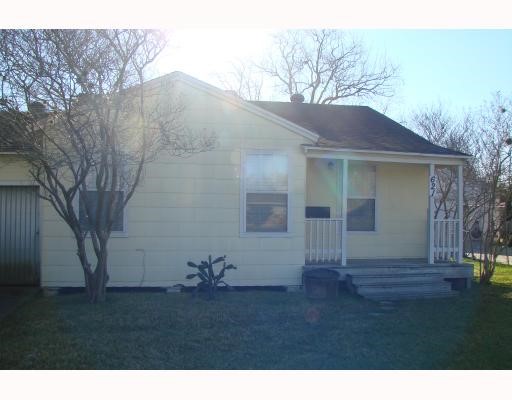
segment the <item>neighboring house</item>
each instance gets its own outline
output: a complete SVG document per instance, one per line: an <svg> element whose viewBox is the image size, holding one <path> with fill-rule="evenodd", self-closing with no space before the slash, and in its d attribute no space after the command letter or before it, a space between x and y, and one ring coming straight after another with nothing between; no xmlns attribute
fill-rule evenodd
<svg viewBox="0 0 512 400"><path fill-rule="evenodd" d="M464 249L465 253L478 254L481 252L480 248L483 244L489 225L489 217L488 196L488 184L483 181L466 183L464 188L465 198L464 196L465 203L464 210L466 214L466 218L465 225L467 229L464 236ZM506 194L500 194L497 198L491 214L494 224L495 235L494 239L499 242L507 241L509 244L512 231L512 218L507 215L507 211L510 215L510 206L507 208L506 198Z"/></svg>
<svg viewBox="0 0 512 400"><path fill-rule="evenodd" d="M429 183L435 165L456 165L460 174L467 155L434 145L396 122L368 107L277 102L248 102L182 73L175 73L156 79L173 81L184 103L184 121L190 129L215 131L218 143L214 150L184 158L172 158L164 155L146 167L144 179L116 225L117 231L110 240L109 286L139 286L170 287L177 284L192 284L184 278L189 272L186 262L224 254L239 268L226 278L231 285L300 285L304 266L327 265L342 271L341 278L367 266L417 266L430 274L440 273L445 278L469 278L468 269L456 264L462 262L462 226L459 220L434 221L428 207L434 193ZM83 286L83 274L76 255L75 244L67 226L59 218L48 203L36 198L37 191L22 164L7 153L0 156L0 248L0 268L11 268L16 257L24 258L19 264L29 272L10 273L20 281L0 283L34 283L46 287ZM428 272L435 262L439 272Z"/></svg>

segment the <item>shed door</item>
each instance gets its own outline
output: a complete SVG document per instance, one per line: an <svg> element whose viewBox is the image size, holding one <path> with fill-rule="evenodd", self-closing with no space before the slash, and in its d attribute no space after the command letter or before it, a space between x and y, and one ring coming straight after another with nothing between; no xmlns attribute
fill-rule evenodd
<svg viewBox="0 0 512 400"><path fill-rule="evenodd" d="M0 186L0 285L38 285L40 280L39 261L39 225L37 187L25 186Z"/></svg>

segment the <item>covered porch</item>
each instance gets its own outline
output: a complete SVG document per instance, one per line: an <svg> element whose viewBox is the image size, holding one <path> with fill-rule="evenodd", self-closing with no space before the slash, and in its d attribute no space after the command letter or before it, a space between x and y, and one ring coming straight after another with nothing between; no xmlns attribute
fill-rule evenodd
<svg viewBox="0 0 512 400"><path fill-rule="evenodd" d="M444 266L461 264L463 260L463 236L461 217L463 213L463 158L387 152L372 152L306 147L304 149L308 159L307 168L305 229L305 266L327 266L359 268L373 264L381 266L390 264L413 265L435 265ZM447 166L456 170L456 212L453 219L434 218L434 198L436 194L435 168Z"/></svg>

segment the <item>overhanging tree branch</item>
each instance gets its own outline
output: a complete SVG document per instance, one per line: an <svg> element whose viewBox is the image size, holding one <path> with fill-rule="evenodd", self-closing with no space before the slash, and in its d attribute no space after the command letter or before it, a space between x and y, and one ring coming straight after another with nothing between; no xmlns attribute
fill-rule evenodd
<svg viewBox="0 0 512 400"><path fill-rule="evenodd" d="M348 34L342 31L332 30L306 30L304 31L285 31L278 34L274 37L275 51L270 51L265 60L257 66L263 74L274 79L278 89L290 96L297 93L304 95L310 103L330 104L349 98L371 98L377 96L393 96L393 84L399 69L384 59L379 62L371 60L361 41L350 38Z"/></svg>
<svg viewBox="0 0 512 400"><path fill-rule="evenodd" d="M72 231L77 245L77 254L84 272L86 290L91 302L103 301L108 280L108 243L115 222L134 194L141 179L144 166L164 151L176 157L212 149L215 137L195 134L184 129L181 120L182 105L170 100L173 87L153 87L150 91L144 83L144 75L148 65L155 60L165 46L165 40L159 32L139 30L4 30L0 33L0 70L2 74L2 101L0 105L0 143L14 150L29 166L29 173L40 186L41 197L48 201ZM86 242L91 243L95 260L94 268L89 260L91 256L86 250Z"/></svg>

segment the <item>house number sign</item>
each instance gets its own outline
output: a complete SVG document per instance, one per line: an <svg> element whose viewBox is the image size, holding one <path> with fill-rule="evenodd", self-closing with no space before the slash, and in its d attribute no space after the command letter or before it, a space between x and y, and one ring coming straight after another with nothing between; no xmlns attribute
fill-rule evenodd
<svg viewBox="0 0 512 400"><path fill-rule="evenodd" d="M429 183L429 185L430 197L434 197L436 190L436 180L435 176L430 176Z"/></svg>

